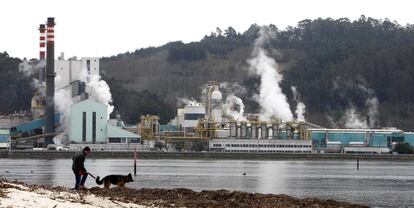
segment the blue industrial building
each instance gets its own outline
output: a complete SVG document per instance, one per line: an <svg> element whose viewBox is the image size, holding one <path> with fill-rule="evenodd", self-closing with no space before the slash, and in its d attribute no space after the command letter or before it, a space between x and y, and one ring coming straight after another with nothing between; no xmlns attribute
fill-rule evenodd
<svg viewBox="0 0 414 208"><path fill-rule="evenodd" d="M332 143L343 145L361 144L372 147L390 147L393 142L405 142L405 135L403 131L395 129L390 130L384 129L309 129L308 132L312 141L314 146L319 147L326 147L327 144ZM414 142L414 132L411 137L413 137L412 141Z"/></svg>

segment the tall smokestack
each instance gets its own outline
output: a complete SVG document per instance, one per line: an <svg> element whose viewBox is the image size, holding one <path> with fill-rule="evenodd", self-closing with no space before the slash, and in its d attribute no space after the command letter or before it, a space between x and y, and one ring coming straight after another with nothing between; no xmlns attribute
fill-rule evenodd
<svg viewBox="0 0 414 208"><path fill-rule="evenodd" d="M46 55L47 53L46 66L46 134L55 133L55 129L54 126L55 122L54 95L54 79L55 75L54 68L54 27L55 25L54 18L49 17L47 21L47 48ZM53 144L53 136L47 136L44 143L46 148L48 144Z"/></svg>
<svg viewBox="0 0 414 208"><path fill-rule="evenodd" d="M39 53L40 66L41 66L39 70L39 79L40 83L43 83L45 80L45 68L43 63L41 63L45 61L45 56L46 50L45 52L46 42L46 29L44 24L40 24L39 28L40 34L40 40L39 44L40 48Z"/></svg>

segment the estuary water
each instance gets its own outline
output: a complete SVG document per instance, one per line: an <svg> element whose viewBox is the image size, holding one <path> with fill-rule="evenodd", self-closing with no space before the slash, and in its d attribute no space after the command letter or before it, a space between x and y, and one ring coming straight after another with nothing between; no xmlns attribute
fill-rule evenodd
<svg viewBox="0 0 414 208"><path fill-rule="evenodd" d="M126 184L128 187L139 188L187 188L199 191L224 189L238 191L279 194L285 194L301 198L313 197L343 201L368 205L372 207L414 207L414 162L394 161L360 161L360 169L356 170L356 161L332 161L328 160L296 161L215 160L137 160L137 176L134 176L134 182ZM31 184L38 184L74 187L74 176L72 172L70 159L0 159L0 177L25 182ZM134 171L132 159L87 159L85 165L88 171L96 176L104 176L110 174L121 174L125 175ZM97 186L93 179L89 177L86 184L87 187Z"/></svg>

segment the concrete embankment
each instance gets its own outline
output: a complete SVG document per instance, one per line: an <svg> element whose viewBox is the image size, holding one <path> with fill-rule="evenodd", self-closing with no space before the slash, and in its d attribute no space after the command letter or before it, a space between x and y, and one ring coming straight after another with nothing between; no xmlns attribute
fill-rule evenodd
<svg viewBox="0 0 414 208"><path fill-rule="evenodd" d="M286 154L264 153L232 153L210 152L137 152L138 159L212 159L216 160L218 159L241 160L354 160L358 158L362 160L414 160L414 155L401 155L387 154L377 155L355 154ZM0 151L0 158L17 158L22 159L24 158L31 159L35 158L38 159L71 158L74 152L70 151L46 151L24 150L13 150L12 152L4 151ZM88 156L90 158L134 158L134 151L119 151L115 152L109 151L97 151Z"/></svg>

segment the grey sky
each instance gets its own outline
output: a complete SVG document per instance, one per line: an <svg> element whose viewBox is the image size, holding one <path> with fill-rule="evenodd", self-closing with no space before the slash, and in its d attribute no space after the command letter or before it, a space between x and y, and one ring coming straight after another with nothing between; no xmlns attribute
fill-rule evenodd
<svg viewBox="0 0 414 208"><path fill-rule="evenodd" d="M347 17L353 20L357 18L362 14L379 19L387 18L397 21L401 24L414 23L413 2L408 0L383 1L379 0L344 0L340 1L330 0L226 0L120 0L115 1L105 0L72 0L68 1L54 0L8 0L1 3L0 12L0 25L2 33L0 40L0 51L6 51L12 56L17 57L38 58L38 42L39 36L37 28L40 23L45 23L47 17L55 17L56 25L55 29L56 51L56 57L61 52L65 52L65 57L78 56L110 56L144 47L162 45L170 41L181 40L185 42L198 41L218 27L224 29L231 26L239 32L245 31L251 24L256 23L260 25L269 24L275 24L280 30L289 25L295 26L298 21L305 19L324 18L330 17L334 18Z"/></svg>

